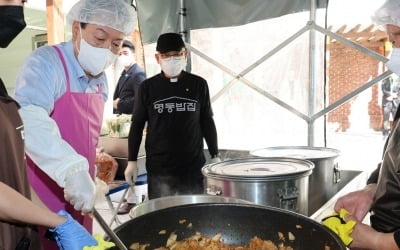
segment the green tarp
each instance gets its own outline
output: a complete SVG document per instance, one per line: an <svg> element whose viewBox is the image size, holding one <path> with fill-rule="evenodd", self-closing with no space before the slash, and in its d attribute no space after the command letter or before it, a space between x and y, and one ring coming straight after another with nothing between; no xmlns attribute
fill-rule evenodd
<svg viewBox="0 0 400 250"><path fill-rule="evenodd" d="M136 4L138 15L139 25L142 37L142 42L145 44L155 42L159 34L166 32L183 32L180 28L180 23L181 3L183 2L186 8L185 22L186 26L186 31L205 28L216 27L226 27L242 25L249 23L281 16L293 13L311 10L311 0L136 0ZM316 8L326 8L328 0L316 0Z"/></svg>

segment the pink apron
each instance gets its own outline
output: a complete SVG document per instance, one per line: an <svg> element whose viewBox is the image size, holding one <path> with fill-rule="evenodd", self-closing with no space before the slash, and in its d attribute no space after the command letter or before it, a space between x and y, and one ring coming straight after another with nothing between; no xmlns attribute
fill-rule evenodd
<svg viewBox="0 0 400 250"><path fill-rule="evenodd" d="M61 51L58 47L54 47L62 63L66 77L66 93L55 102L54 109L51 116L58 125L62 138L66 141L81 155L88 159L90 176L94 176L95 150L98 143L98 139L100 132L104 107L104 101L100 85L98 93L81 93L71 92L69 75L67 69L66 63ZM70 213L72 216L90 232L92 231L92 219L88 216L82 216L80 212L75 210L69 203L65 201L63 189L58 186L48 175L39 168L28 158L28 173L31 185L41 199L47 206L51 210L56 212L63 209ZM50 243L47 247L44 238L44 249L58 249L54 243Z"/></svg>

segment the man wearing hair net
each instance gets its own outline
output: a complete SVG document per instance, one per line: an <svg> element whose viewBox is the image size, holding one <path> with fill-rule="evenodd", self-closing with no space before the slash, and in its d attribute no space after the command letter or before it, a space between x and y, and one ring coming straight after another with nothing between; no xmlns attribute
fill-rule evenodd
<svg viewBox="0 0 400 250"><path fill-rule="evenodd" d="M349 211L352 215L347 219L354 219L357 223L351 235L354 241L350 244L350 248L365 249L400 249L400 150L400 123L397 122L400 114L398 109L394 121L393 130L389 136L385 146L383 160L377 169L373 172L368 180L367 185L364 189L350 193L338 199L335 205L335 211L339 211L343 208ZM372 19L376 23L387 32L389 40L393 46L393 50L389 60L386 65L393 72L400 75L400 0L387 0L375 13ZM362 223L364 217L371 211L370 219L372 227Z"/></svg>
<svg viewBox="0 0 400 250"><path fill-rule="evenodd" d="M28 172L31 184L44 203L53 211L66 210L90 232L92 228L92 221L90 217L82 214L90 212L94 206L95 194L95 186L93 182L95 152L101 127L104 103L107 98L108 88L104 70L114 62L125 36L133 32L135 24L135 13L133 8L123 0L80 0L72 8L66 17L72 28L72 40L53 46L44 46L34 51L26 60L16 82L15 98L21 105L20 114L25 125L26 152L28 157ZM46 250L54 248L44 245Z"/></svg>

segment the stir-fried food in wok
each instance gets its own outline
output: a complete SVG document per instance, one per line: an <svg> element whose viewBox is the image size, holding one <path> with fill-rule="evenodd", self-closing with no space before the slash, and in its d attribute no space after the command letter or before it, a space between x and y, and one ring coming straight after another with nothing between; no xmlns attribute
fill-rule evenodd
<svg viewBox="0 0 400 250"><path fill-rule="evenodd" d="M132 243L129 247L130 250L296 250L290 244L297 240L295 234L289 231L287 232L277 232L277 242L273 242L272 240L266 240L256 236L250 239L246 245L242 246L228 244L224 243L222 234L218 233L212 237L203 235L199 231L190 237L178 241L178 235L174 232L170 233L168 238L164 246L160 246L157 248L150 248L149 242L144 244L137 242ZM191 222L187 220L179 220L178 223L188 228L192 229L193 226ZM158 231L159 236L169 233L164 229ZM329 245L325 245L323 250L329 250L331 249ZM295 229L302 229L302 226L297 224Z"/></svg>
<svg viewBox="0 0 400 250"><path fill-rule="evenodd" d="M183 240L177 241L177 236L175 233L171 233L167 241L166 246L161 246L155 250L293 250L293 248L289 246L286 246L282 243L275 245L272 241L268 240L263 240L257 237L253 237L246 246L235 246L226 244L221 241L222 234L216 234L215 236L211 237L202 236L200 232L197 232L192 236ZM143 245L135 243L130 246L130 249L135 250L144 250L148 248L148 243Z"/></svg>
<svg viewBox="0 0 400 250"><path fill-rule="evenodd" d="M172 239L167 242L167 246L165 247L158 248L158 250L220 250L275 250L292 250L292 247L286 247L282 244L278 246L269 240L263 240L257 237L252 238L247 246L234 246L226 244L221 241L222 234L218 234L211 238L203 236L198 231L194 236L180 241L172 240L177 238L171 233Z"/></svg>

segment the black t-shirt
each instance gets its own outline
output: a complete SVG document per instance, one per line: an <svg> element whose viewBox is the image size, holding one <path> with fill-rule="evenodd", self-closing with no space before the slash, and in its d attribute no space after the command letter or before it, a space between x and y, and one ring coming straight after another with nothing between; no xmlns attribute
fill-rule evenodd
<svg viewBox="0 0 400 250"><path fill-rule="evenodd" d="M164 77L162 73L155 76L144 81L138 90L135 99L131 131L129 138L129 160L136 160L143 128L147 121L146 148L146 158L147 164L150 160L153 164L161 163L167 165L183 164L198 159L203 153L203 137L206 141L210 152L212 154L218 154L217 141L217 137L210 100L207 83L203 78L183 71L176 81Z"/></svg>
<svg viewBox="0 0 400 250"><path fill-rule="evenodd" d="M381 165L381 163L378 163L377 168L372 172L367 181L367 184L376 184L378 181ZM400 109L398 108L395 115L394 120L395 121L397 121L399 119L400 115ZM386 150L387 146L390 136L389 134L389 136L386 140L383 150L383 155Z"/></svg>

